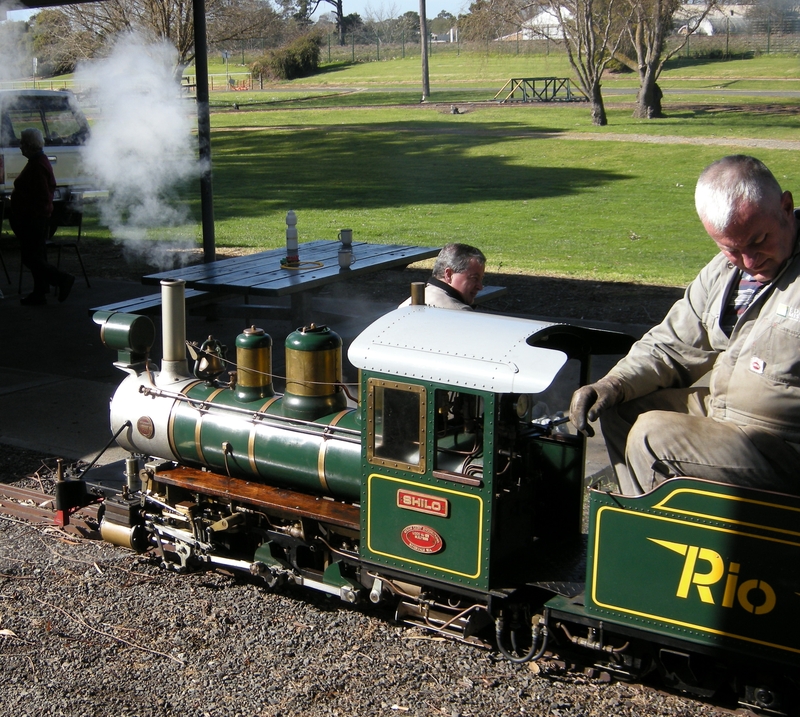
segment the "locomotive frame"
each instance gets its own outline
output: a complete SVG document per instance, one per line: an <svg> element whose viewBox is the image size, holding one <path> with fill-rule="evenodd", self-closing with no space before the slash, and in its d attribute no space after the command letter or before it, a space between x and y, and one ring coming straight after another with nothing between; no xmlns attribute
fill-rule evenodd
<svg viewBox="0 0 800 717"><path fill-rule="evenodd" d="M106 345L119 351L116 365L128 374L111 402L111 427L119 443L130 451L128 489L105 498L100 533L109 542L158 555L164 567L180 571L219 567L247 572L270 587L288 583L320 591L350 603L393 604L398 620L472 644L498 649L516 663L555 653L630 680L658 671L667 685L706 698L726 693L762 714L791 714L797 707L800 631L792 619L800 591L800 577L788 567L800 542L797 497L688 478L671 480L639 498L590 489L589 534L583 535L585 437L565 430L566 419L545 405L567 403L573 389L587 383L592 355L624 353L633 339L620 334L566 325L416 306L399 309L379 318L355 339L347 355L359 371L359 401L349 401L341 381L341 340L326 327L304 327L287 338L286 393L275 394L271 374L271 340L253 327L237 338L237 369L223 382L222 349L213 339L193 348L194 376L186 365L182 282L164 282L164 359L159 370L148 358L155 331L147 317L101 312L95 316ZM91 497L71 480L57 486L57 507L62 518Z"/></svg>

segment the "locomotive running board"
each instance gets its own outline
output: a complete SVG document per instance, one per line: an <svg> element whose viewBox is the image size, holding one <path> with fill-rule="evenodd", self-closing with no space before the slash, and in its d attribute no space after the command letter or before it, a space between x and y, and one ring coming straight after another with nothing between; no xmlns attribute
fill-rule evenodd
<svg viewBox="0 0 800 717"><path fill-rule="evenodd" d="M183 467L179 467L165 471L161 470L156 472L152 478L156 482L181 488L191 491L198 491L202 485L202 492L208 495L261 508L281 517L290 518L298 517L316 520L331 525L358 532L360 528L360 511L358 507L351 504L311 496L306 494L209 472Z"/></svg>

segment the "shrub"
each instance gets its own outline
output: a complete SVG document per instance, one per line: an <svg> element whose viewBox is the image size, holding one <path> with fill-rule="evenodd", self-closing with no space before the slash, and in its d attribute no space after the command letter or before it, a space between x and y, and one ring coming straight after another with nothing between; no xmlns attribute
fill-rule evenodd
<svg viewBox="0 0 800 717"><path fill-rule="evenodd" d="M270 79L290 80L315 74L319 68L321 53L322 37L317 34L310 34L298 38L285 47L270 51L255 62L251 67L253 73Z"/></svg>

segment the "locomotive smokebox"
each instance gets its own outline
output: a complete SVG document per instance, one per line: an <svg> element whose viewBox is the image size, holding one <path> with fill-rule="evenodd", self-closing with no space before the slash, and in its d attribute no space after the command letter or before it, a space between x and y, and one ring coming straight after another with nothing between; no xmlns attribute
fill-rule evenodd
<svg viewBox="0 0 800 717"><path fill-rule="evenodd" d="M272 338L261 329L252 326L236 337L237 365L237 373L236 396L237 400L244 402L257 400L275 395L272 383Z"/></svg>
<svg viewBox="0 0 800 717"><path fill-rule="evenodd" d="M342 339L326 325L318 327L312 324L294 331L285 340L285 356L287 380L282 412L288 417L306 420L313 420L347 407L347 399L340 385L342 376Z"/></svg>

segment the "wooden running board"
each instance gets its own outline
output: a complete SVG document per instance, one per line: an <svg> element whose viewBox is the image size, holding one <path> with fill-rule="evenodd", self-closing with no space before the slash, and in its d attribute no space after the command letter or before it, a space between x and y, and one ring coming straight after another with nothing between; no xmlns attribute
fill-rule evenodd
<svg viewBox="0 0 800 717"><path fill-rule="evenodd" d="M262 508L278 516L288 518L307 518L354 531L360 531L360 510L358 506L324 498L316 497L290 490L189 468L180 467L166 471L155 472L154 481L178 487L234 502Z"/></svg>

